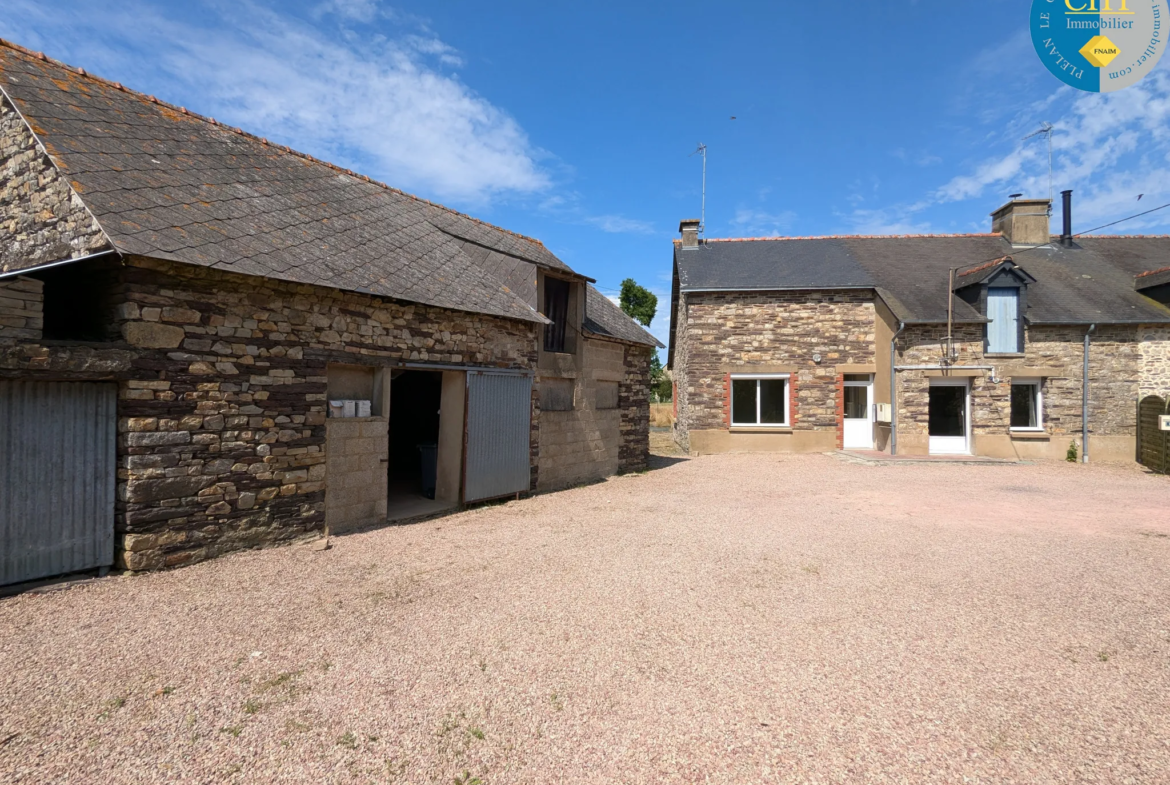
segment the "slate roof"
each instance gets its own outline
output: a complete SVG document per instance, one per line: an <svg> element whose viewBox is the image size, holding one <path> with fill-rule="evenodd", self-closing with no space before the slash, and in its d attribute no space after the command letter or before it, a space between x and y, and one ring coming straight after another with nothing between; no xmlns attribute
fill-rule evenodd
<svg viewBox="0 0 1170 785"><path fill-rule="evenodd" d="M648 346L661 348L665 346L638 323L630 318L612 301L591 285L586 286L586 315L583 325L584 329L596 335Z"/></svg>
<svg viewBox="0 0 1170 785"><path fill-rule="evenodd" d="M118 251L254 275L355 291L453 309L539 322L548 321L536 312L535 265L585 281L536 240L518 235L408 194L85 73L0 40L0 90L22 114L57 167L71 183Z"/></svg>
<svg viewBox="0 0 1170 785"><path fill-rule="evenodd" d="M1165 285L1170 284L1170 267L1167 267L1144 272L1135 277L1135 289L1143 290Z"/></svg>
<svg viewBox="0 0 1170 785"><path fill-rule="evenodd" d="M674 255L680 291L711 290L775 290L809 288L874 288L901 321L912 323L941 323L947 320L949 269L977 269L1008 255L1036 281L1029 285L1027 319L1033 324L1116 323L1169 323L1170 310L1134 290L1134 275L1170 264L1170 238L1087 237L1078 239L1076 248L1064 248L1057 243L1033 249L1015 249L998 234L803 238L773 238L741 241L705 240L698 249L685 250L676 242ZM955 297L955 319L959 322L982 322L986 320L968 304Z"/></svg>

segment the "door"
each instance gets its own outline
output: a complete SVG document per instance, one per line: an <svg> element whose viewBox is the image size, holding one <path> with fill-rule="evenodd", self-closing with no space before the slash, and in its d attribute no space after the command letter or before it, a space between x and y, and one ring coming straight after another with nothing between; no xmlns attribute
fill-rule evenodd
<svg viewBox="0 0 1170 785"><path fill-rule="evenodd" d="M0 586L112 565L114 552L114 506L116 475L115 434L116 384L0 381Z"/></svg>
<svg viewBox="0 0 1170 785"><path fill-rule="evenodd" d="M929 454L969 454L969 400L967 379L931 379L929 393Z"/></svg>
<svg viewBox="0 0 1170 785"><path fill-rule="evenodd" d="M844 449L873 450L873 434L872 375L846 374L844 380L844 424L843 445Z"/></svg>
<svg viewBox="0 0 1170 785"><path fill-rule="evenodd" d="M532 420L532 377L526 375L468 371L467 376L467 415L463 502L481 501L529 491L531 483L530 439Z"/></svg>

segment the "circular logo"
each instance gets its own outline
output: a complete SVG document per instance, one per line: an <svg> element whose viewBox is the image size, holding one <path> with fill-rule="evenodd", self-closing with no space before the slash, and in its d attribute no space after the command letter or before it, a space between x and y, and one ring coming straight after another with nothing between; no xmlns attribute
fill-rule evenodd
<svg viewBox="0 0 1170 785"><path fill-rule="evenodd" d="M1031 15L1031 34L1036 51L1049 71L1065 83L1081 90L1092 92L1113 92L1134 84L1152 71L1165 49L1170 18L1167 11L1167 0L1033 0Z"/></svg>

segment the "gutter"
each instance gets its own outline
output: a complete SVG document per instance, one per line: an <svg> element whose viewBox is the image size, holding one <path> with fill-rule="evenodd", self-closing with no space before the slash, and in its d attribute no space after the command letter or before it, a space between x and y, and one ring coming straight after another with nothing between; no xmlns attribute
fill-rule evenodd
<svg viewBox="0 0 1170 785"><path fill-rule="evenodd" d="M848 290L875 290L875 285L823 285L821 286L775 286L753 287L738 286L728 287L685 287L680 290L684 293L744 292L773 292L796 291L825 291Z"/></svg>
<svg viewBox="0 0 1170 785"><path fill-rule="evenodd" d="M890 436L891 456L897 456L897 403L896 396L897 392L896 381L896 342L900 333L904 331L906 324L900 321L898 328L891 338L890 349L890 403L891 407L890 422Z"/></svg>
<svg viewBox="0 0 1170 785"><path fill-rule="evenodd" d="M0 273L0 279L20 276L59 266L80 262L107 256L119 253L115 250L111 249L93 254L45 263L26 268Z"/></svg>
<svg viewBox="0 0 1170 785"><path fill-rule="evenodd" d="M1089 372L1090 336L1095 330L1097 324L1090 324L1084 336L1082 389L1082 463L1089 463Z"/></svg>

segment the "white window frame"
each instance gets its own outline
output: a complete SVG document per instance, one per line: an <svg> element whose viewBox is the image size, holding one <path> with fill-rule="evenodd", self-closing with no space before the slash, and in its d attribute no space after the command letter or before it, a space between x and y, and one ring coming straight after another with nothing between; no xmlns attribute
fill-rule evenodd
<svg viewBox="0 0 1170 785"><path fill-rule="evenodd" d="M1032 433L1045 431L1043 400L1043 379L1035 377L1011 377L1010 382L1011 386L1020 385L1032 385L1036 388L1034 405L1035 404L1037 416L1037 425L1033 427L1018 427L1010 426L1011 414L1009 392L1009 427L1011 432Z"/></svg>
<svg viewBox="0 0 1170 785"><path fill-rule="evenodd" d="M791 373L775 373L749 374L730 374L731 383L728 391L729 399L730 425L731 429L742 428L758 428L783 429L791 427ZM759 380L782 379L786 381L784 399L784 423L760 423L760 414L761 400ZM755 423L737 423L734 408L734 384L736 380L741 381L753 380L757 382Z"/></svg>

